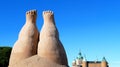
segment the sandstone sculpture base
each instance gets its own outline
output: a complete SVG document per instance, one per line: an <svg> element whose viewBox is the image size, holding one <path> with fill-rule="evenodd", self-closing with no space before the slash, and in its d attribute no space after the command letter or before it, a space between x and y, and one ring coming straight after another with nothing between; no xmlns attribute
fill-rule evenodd
<svg viewBox="0 0 120 67"><path fill-rule="evenodd" d="M56 63L50 61L44 58L39 57L38 55L35 55L31 57L20 62L12 66L8 66L11 67L68 67L64 65L60 65Z"/></svg>

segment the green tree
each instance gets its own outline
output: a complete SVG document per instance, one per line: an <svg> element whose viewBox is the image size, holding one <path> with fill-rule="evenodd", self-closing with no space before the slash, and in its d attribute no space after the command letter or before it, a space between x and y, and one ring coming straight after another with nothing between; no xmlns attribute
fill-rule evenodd
<svg viewBox="0 0 120 67"><path fill-rule="evenodd" d="M11 53L12 48L10 47L0 47L0 67L8 67L9 62L9 58Z"/></svg>

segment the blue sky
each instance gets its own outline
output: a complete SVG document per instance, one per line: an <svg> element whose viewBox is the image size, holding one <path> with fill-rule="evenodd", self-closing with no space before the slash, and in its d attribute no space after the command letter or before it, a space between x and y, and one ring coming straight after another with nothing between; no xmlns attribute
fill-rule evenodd
<svg viewBox="0 0 120 67"><path fill-rule="evenodd" d="M86 55L87 60L91 60L93 61L97 59L102 61L102 57L105 56L110 66L111 67L119 67L120 65L120 52L119 54L120 48L120 1L118 0L1 0L0 5L0 46L13 46L18 37L18 34L25 22L25 12L32 9L37 9L38 13L37 24L37 26L40 32L43 23L42 12L42 11L50 9L51 10L54 12L55 16L56 25L58 29L60 34L60 38L64 46L67 53L69 64L71 67L71 63L76 56L77 56L79 51L81 51L83 55Z"/></svg>

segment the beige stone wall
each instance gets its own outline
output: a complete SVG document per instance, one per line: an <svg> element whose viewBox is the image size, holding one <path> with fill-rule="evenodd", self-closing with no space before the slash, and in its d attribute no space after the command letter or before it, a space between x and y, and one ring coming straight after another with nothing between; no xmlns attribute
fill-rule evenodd
<svg viewBox="0 0 120 67"><path fill-rule="evenodd" d="M106 61L98 62L100 63L95 62L97 63L93 62L89 62L83 61L81 65L83 66L81 67L108 67L107 62ZM75 65L71 66L74 67L79 67L81 66Z"/></svg>
<svg viewBox="0 0 120 67"><path fill-rule="evenodd" d="M88 67L101 67L101 63L88 63Z"/></svg>
<svg viewBox="0 0 120 67"><path fill-rule="evenodd" d="M82 67L87 67L87 62L85 61L82 62Z"/></svg>

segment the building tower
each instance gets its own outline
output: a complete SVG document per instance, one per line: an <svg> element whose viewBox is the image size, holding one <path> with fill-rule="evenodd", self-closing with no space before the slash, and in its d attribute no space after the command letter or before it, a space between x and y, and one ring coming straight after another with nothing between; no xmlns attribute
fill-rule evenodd
<svg viewBox="0 0 120 67"><path fill-rule="evenodd" d="M81 53L82 52L79 52L77 57L76 60L76 65L80 67L82 66L83 57Z"/></svg>
<svg viewBox="0 0 120 67"><path fill-rule="evenodd" d="M83 56L82 56L81 52L79 52L77 58L73 60L75 61L72 62L72 67L82 67L83 60Z"/></svg>
<svg viewBox="0 0 120 67"><path fill-rule="evenodd" d="M75 58L72 62L72 67L76 67L76 61Z"/></svg>
<svg viewBox="0 0 120 67"><path fill-rule="evenodd" d="M101 67L108 67L108 64L104 56L101 63Z"/></svg>

